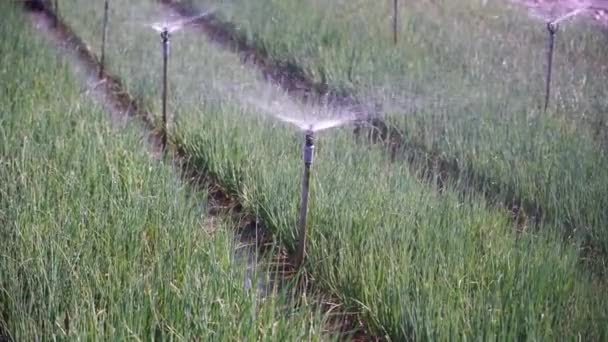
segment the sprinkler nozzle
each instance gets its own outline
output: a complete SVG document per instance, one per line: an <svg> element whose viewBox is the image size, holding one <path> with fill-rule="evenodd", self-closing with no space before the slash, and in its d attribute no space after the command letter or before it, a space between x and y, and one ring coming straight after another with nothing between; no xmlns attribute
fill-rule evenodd
<svg viewBox="0 0 608 342"><path fill-rule="evenodd" d="M165 43L169 41L170 37L170 33L168 29L169 28L164 28L161 32L160 34L162 42Z"/></svg>
<svg viewBox="0 0 608 342"><path fill-rule="evenodd" d="M166 27L160 34L162 45L163 43L164 50L164 54L167 56L169 53L170 37L170 33L168 29Z"/></svg>
<svg viewBox="0 0 608 342"><path fill-rule="evenodd" d="M314 158L314 143L313 130L308 130L305 136L305 143L304 147L303 154L304 163L307 165L312 165Z"/></svg>
<svg viewBox="0 0 608 342"><path fill-rule="evenodd" d="M555 35L557 33L558 29L558 24L554 22L550 21L551 22L547 22L547 29L551 35Z"/></svg>

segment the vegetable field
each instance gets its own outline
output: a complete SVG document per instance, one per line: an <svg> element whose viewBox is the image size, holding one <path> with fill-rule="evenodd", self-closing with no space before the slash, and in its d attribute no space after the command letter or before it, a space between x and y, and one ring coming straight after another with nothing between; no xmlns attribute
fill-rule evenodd
<svg viewBox="0 0 608 342"><path fill-rule="evenodd" d="M103 53L104 71L119 81L150 119L155 133L167 135L167 148L163 157L147 152L137 116L116 127L107 107L75 70L75 60L50 40L18 2L1 2L0 83L0 253L0 334L14 341L47 339L120 340L465 340L604 340L608 338L608 125L606 31L581 15L560 23L556 34L549 107L544 111L548 17L531 16L523 7L499 1L453 0L398 1L396 19L392 1L202 0L177 1L109 0L107 13L103 1L60 0L58 8L45 4L99 59ZM221 187L242 212L264 226L278 247L292 257L297 252L301 203L302 145L306 129L315 138L306 233L306 258L297 273L263 294L251 286L250 266L235 253L239 222L228 213L210 214L209 189L190 183L177 164L183 163ZM167 51L167 126L163 121L163 53L159 31L174 28L165 39ZM337 311L356 317L358 333L336 322Z"/></svg>

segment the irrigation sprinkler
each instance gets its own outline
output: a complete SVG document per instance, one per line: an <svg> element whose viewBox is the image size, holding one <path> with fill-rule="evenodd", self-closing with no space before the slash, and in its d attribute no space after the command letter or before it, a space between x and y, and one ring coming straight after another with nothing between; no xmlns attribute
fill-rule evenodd
<svg viewBox="0 0 608 342"><path fill-rule="evenodd" d="M103 78L105 65L105 58L106 40L108 24L109 8L109 0L105 0L104 5L104 11L103 24L102 35L101 52L100 63L99 78Z"/></svg>
<svg viewBox="0 0 608 342"><path fill-rule="evenodd" d="M558 25L548 21L547 25L547 29L549 34L548 39L547 61L546 82L544 110L546 112L549 103L552 71L553 58L555 37L558 29Z"/></svg>
<svg viewBox="0 0 608 342"><path fill-rule="evenodd" d="M265 101L260 101L258 96L242 96L240 100L255 107L261 111L271 114L275 118L299 128L299 132L304 132L303 158L303 166L299 215L296 230L297 240L295 252L290 257L291 264L299 269L305 261L306 253L307 220L311 173L311 169L314 159L314 139L317 132L339 127L358 120L358 115L347 110L341 110L334 108L294 103L288 99L280 96L274 96Z"/></svg>
<svg viewBox="0 0 608 342"><path fill-rule="evenodd" d="M569 12L562 16L552 21L547 22L546 26L549 34L548 36L547 59L547 63L545 91L545 96L544 111L546 112L548 108L550 97L550 93L552 73L553 60L555 39L559 27L559 23L567 19L575 16L586 10L585 6Z"/></svg>
<svg viewBox="0 0 608 342"><path fill-rule="evenodd" d="M163 124L162 145L164 151L166 148L168 137L168 125L167 106L168 84L168 62L170 50L170 42L171 34L180 30L189 24L212 13L212 11L208 11L204 13L193 17L171 22L166 22L154 23L149 26L160 34L162 49L162 56L163 60L162 65L162 120Z"/></svg>
<svg viewBox="0 0 608 342"><path fill-rule="evenodd" d="M301 196L301 203L299 221L298 244L294 260L295 267L300 268L304 260L305 255L306 237L306 227L308 207L308 201L310 178L310 171L314 157L314 133L312 125L309 130L306 131L305 136L305 141L303 149L303 157L304 165Z"/></svg>
<svg viewBox="0 0 608 342"><path fill-rule="evenodd" d="M168 62L170 47L170 37L172 32L179 30L183 26L176 24L172 25L164 23L156 23L150 26L160 34L162 49L162 96L161 100L162 104L162 117L163 129L161 141L163 150L166 150L168 129L167 110L168 79Z"/></svg>
<svg viewBox="0 0 608 342"><path fill-rule="evenodd" d="M54 24L56 28L58 25L60 12L59 11L59 0L54 0L53 9L54 7L55 17Z"/></svg>
<svg viewBox="0 0 608 342"><path fill-rule="evenodd" d="M396 45L398 42L397 29L398 31L398 0L394 0L393 3L393 36L394 44Z"/></svg>
<svg viewBox="0 0 608 342"><path fill-rule="evenodd" d="M167 91L168 93L167 84L167 80L168 62L170 42L170 34L169 30L165 28L161 33L161 41L163 49L163 72L162 70L163 77L162 100L162 119L163 123L162 146L163 150L167 149L166 148L168 131L167 122Z"/></svg>

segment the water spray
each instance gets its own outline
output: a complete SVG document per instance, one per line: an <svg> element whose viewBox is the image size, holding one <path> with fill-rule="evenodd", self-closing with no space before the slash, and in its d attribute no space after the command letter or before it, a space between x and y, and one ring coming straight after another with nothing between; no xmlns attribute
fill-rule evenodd
<svg viewBox="0 0 608 342"><path fill-rule="evenodd" d="M397 45L398 41L398 37L397 33L398 29L398 0L394 0L393 3L393 40L395 45Z"/></svg>
<svg viewBox="0 0 608 342"><path fill-rule="evenodd" d="M104 5L104 13L103 24L102 35L101 54L100 63L99 78L103 78L104 71L105 65L105 58L106 40L108 23L109 9L109 0L105 0Z"/></svg>
<svg viewBox="0 0 608 342"><path fill-rule="evenodd" d="M298 225L299 230L298 233L298 244L294 260L295 267L300 269L305 257L306 235L306 229L308 206L308 201L310 178L310 171L314 157L314 133L312 125L305 133L305 141L303 149L303 156L304 166L302 184L300 213Z"/></svg>
<svg viewBox="0 0 608 342"><path fill-rule="evenodd" d="M547 29L549 34L548 39L547 61L546 82L544 111L546 112L549 103L552 71L553 58L554 48L555 36L558 30L558 24L551 22L547 22Z"/></svg>

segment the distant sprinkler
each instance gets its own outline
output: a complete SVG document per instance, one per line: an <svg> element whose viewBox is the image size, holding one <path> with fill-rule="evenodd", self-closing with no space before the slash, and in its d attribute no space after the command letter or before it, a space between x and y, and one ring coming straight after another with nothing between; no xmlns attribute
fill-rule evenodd
<svg viewBox="0 0 608 342"><path fill-rule="evenodd" d="M104 11L103 24L102 33L101 54L100 63L99 78L104 78L105 60L106 40L108 27L109 7L109 0L105 0L104 3Z"/></svg>
<svg viewBox="0 0 608 342"><path fill-rule="evenodd" d="M552 70L554 50L555 38L559 27L559 23L564 21L577 15L584 11L587 8L578 8L552 21L547 22L548 37L547 60L546 81L544 110L545 112L548 108L550 98L550 94L552 74Z"/></svg>
<svg viewBox="0 0 608 342"><path fill-rule="evenodd" d="M168 130L167 107L168 83L168 63L171 34L180 30L189 24L205 16L209 15L212 11L209 11L194 17L171 22L166 22L154 23L149 26L160 34L162 49L163 66L162 75L162 119L163 125L162 144L163 150L166 150Z"/></svg>
<svg viewBox="0 0 608 342"><path fill-rule="evenodd" d="M548 108L548 104L549 104L551 83L554 46L555 36L557 32L558 28L557 24L550 22L547 25L547 29L549 34L548 39L547 61L546 82L545 100L544 107L545 112Z"/></svg>
<svg viewBox="0 0 608 342"><path fill-rule="evenodd" d="M54 23L56 27L58 26L59 16L60 16L59 5L59 0L54 0L54 7L53 5L55 16L55 21Z"/></svg>
<svg viewBox="0 0 608 342"><path fill-rule="evenodd" d="M299 227L298 236L298 244L294 260L295 267L300 268L305 258L306 240L306 227L307 219L310 176L310 171L314 158L314 133L313 128L311 125L310 128L306 131L303 152L304 169L303 174L301 196L301 203L298 229Z"/></svg>
<svg viewBox="0 0 608 342"><path fill-rule="evenodd" d="M393 39L395 46L398 42L398 0L393 0Z"/></svg>
<svg viewBox="0 0 608 342"><path fill-rule="evenodd" d="M162 73L163 77L162 96L162 119L163 123L162 146L163 150L166 150L168 130L167 109L167 100L168 84L167 80L168 64L169 49L170 41L170 33L168 29L164 28L160 34L163 51L163 69Z"/></svg>

